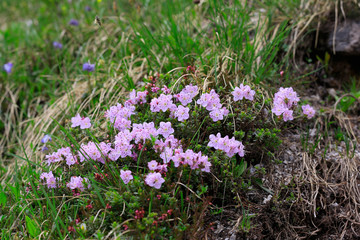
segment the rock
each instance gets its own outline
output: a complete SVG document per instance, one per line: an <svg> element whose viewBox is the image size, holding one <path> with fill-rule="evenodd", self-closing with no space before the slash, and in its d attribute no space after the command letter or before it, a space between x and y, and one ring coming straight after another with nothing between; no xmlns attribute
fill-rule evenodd
<svg viewBox="0 0 360 240"><path fill-rule="evenodd" d="M215 234L218 234L224 230L224 226L219 222L218 221L216 232L215 230Z"/></svg>
<svg viewBox="0 0 360 240"><path fill-rule="evenodd" d="M360 55L360 20L348 20L338 25L337 30L335 34L335 53L338 54L351 55L353 56ZM333 42L334 33L331 33L328 38L327 41L327 45L329 49L334 49Z"/></svg>

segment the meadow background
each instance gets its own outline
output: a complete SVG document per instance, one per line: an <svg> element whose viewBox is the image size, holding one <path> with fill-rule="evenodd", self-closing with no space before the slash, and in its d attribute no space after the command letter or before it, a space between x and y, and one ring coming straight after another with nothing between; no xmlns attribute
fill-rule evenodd
<svg viewBox="0 0 360 240"><path fill-rule="evenodd" d="M359 7L357 1L330 0L326 1L278 0L271 1L209 0L204 1L180 0L101 0L81 1L49 0L37 1L1 0L0 5L0 66L10 62L14 65L10 72L0 69L0 239L259 239L355 239L360 235L358 207L360 203L359 178L359 111L360 83L357 73L338 68L339 63L348 61L337 57L336 52L323 43L342 21L354 18ZM207 153L212 164L211 173L193 173L185 169L180 173L171 170L166 179L178 179L175 185L168 184L160 190L154 190L141 183L142 174L127 186L120 181L120 168L137 169L139 165L123 162L106 167L98 165L100 175L93 175L90 169L70 170L61 164L51 168L52 172L69 177L81 173L89 177L93 189L75 195L65 187L50 190L40 179L41 173L51 170L44 160L46 155L61 147L73 145L115 137L111 126L104 121L104 112L119 102L125 102L131 90L144 91L150 82L161 88L165 85L177 94L188 84L197 85L201 94L215 88L225 107L234 109L229 118L215 122L206 117L206 112L194 106L191 115L194 120L174 126L179 138L194 150ZM271 111L274 95L282 87L292 87L301 99L301 105L309 104L315 108L316 114L312 120L298 114L293 121L285 122L275 116ZM227 158L207 148L209 134L218 132L243 141L247 152L244 157ZM256 91L255 100L239 104L231 99L231 91L243 82ZM92 131L82 131L70 127L70 120L78 113L92 120ZM155 117L141 108L137 121L172 121L166 116ZM84 71L83 63L95 64L94 71ZM106 173L112 176L108 181L101 180L99 176ZM46 134L53 140L45 144L41 141ZM169 214L165 218L158 220L165 213Z"/></svg>

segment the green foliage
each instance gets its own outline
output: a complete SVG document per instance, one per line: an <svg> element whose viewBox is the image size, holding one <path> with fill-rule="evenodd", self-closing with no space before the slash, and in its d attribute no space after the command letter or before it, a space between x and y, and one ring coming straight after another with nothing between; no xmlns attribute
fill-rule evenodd
<svg viewBox="0 0 360 240"><path fill-rule="evenodd" d="M30 218L27 216L25 216L26 224L26 226L27 230L31 237L35 238L40 234L40 230L38 225L36 221L35 220Z"/></svg>

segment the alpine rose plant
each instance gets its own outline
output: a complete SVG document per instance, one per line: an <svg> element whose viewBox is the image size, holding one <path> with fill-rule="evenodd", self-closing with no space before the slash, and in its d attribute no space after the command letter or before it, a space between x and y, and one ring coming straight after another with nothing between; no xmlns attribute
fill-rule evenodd
<svg viewBox="0 0 360 240"><path fill-rule="evenodd" d="M275 115L280 117L282 115L283 119L285 122L291 120L293 120L293 110L290 110L295 107L299 101L300 100L296 93L291 87L289 88L282 88L282 86L276 94L275 94L272 111Z"/></svg>

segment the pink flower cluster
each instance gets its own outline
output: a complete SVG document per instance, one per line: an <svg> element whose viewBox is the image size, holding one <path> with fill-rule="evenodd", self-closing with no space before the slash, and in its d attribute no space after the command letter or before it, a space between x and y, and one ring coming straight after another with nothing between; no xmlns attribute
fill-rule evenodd
<svg viewBox="0 0 360 240"><path fill-rule="evenodd" d="M100 162L104 164L105 162L104 156L105 157L107 157L107 155L111 149L111 144L109 143L102 142L98 144L95 143L91 141L86 144L82 144L78 154L80 162L82 162L88 159L92 159L92 160Z"/></svg>
<svg viewBox="0 0 360 240"><path fill-rule="evenodd" d="M121 131L126 129L130 129L131 128L131 124L130 117L135 114L135 106L134 106L129 102L124 106L118 103L116 106L109 107L111 108L105 112L105 116L109 119L111 123L113 123L115 128ZM139 100L135 100L133 101L137 101ZM146 97L145 100L146 102Z"/></svg>
<svg viewBox="0 0 360 240"><path fill-rule="evenodd" d="M72 190L78 189L79 191L83 191L85 190L85 186L84 183L86 183L88 188L92 187L91 186L88 179L87 178L83 178L79 176L80 177L72 176L70 181L66 186Z"/></svg>
<svg viewBox="0 0 360 240"><path fill-rule="evenodd" d="M148 91L138 92L135 91L135 88L134 90L130 92L129 98L125 103L125 104L129 104L133 105L138 104L143 104L147 102L146 99L147 94L148 96Z"/></svg>
<svg viewBox="0 0 360 240"><path fill-rule="evenodd" d="M167 139L165 142L160 141L156 141L154 148L157 151L161 150L160 156L164 164L168 164L171 160L173 162L175 167L179 167L181 165L188 165L192 169L199 169L205 172L210 172L210 168L211 164L208 160L208 156L203 156L201 152L197 153L193 152L193 150L189 149L183 152L182 146L177 143L177 141ZM167 170L164 165L160 165L154 160L150 162L149 161L148 166L150 170L166 172ZM169 137L173 137L172 135Z"/></svg>
<svg viewBox="0 0 360 240"><path fill-rule="evenodd" d="M166 173L167 171L167 164L164 164L160 165L157 161L153 160L149 162L148 163L148 167L150 171L157 171L161 173Z"/></svg>
<svg viewBox="0 0 360 240"><path fill-rule="evenodd" d="M81 117L80 114L75 115L77 116L71 118L72 125L71 126L72 128L80 126L81 129L86 129L91 127L91 123L89 118L87 117Z"/></svg>
<svg viewBox="0 0 360 240"><path fill-rule="evenodd" d="M206 172L210 172L211 163L208 161L208 157L207 156L203 156L201 152L196 153L194 152L190 149L189 149L185 151L187 152L182 153L181 157L183 158L183 162L184 166L185 164L189 165L191 169L196 169L200 168L202 172L203 171Z"/></svg>
<svg viewBox="0 0 360 240"><path fill-rule="evenodd" d="M45 172L40 175L40 179L43 180L45 179L46 181L47 186L49 189L52 188L56 188L56 179L53 174L51 170L49 173L47 173Z"/></svg>
<svg viewBox="0 0 360 240"><path fill-rule="evenodd" d="M205 93L201 95L200 99L197 100L197 104L202 105L200 106L206 107L207 110L210 111L210 116L213 120L214 121L223 120L223 117L228 115L229 111L224 107L223 108L220 102L220 98L218 94L216 93L214 89L212 89L209 93Z"/></svg>
<svg viewBox="0 0 360 240"><path fill-rule="evenodd" d="M66 164L70 166L76 163L77 160L76 155L73 154L70 148L70 147L59 148L56 152L54 152L45 156L45 158L49 166L52 163L59 162L65 160L66 160Z"/></svg>
<svg viewBox="0 0 360 240"><path fill-rule="evenodd" d="M115 136L115 140L114 145L115 145L114 149L112 148L110 148L110 153L108 154L108 158L113 161L115 161L119 159L120 157L123 158L127 157L128 156L132 156L132 152L133 144L130 143L132 139L132 135L130 131L128 130L124 130L126 131L120 132Z"/></svg>
<svg viewBox="0 0 360 240"><path fill-rule="evenodd" d="M235 87L234 92L233 90L232 94L234 98L234 101L238 101L243 99L243 98L247 99L251 101L253 101L255 93L255 91L253 90L251 90L250 86L241 84L240 87Z"/></svg>
<svg viewBox="0 0 360 240"><path fill-rule="evenodd" d="M308 104L303 106L302 105L303 114L307 116L308 119L312 119L310 118L314 117L315 113L315 110Z"/></svg>
<svg viewBox="0 0 360 240"><path fill-rule="evenodd" d="M153 98L150 103L150 110L153 112L161 112L159 111L165 112L168 110L172 110L176 109L176 105L173 103L172 99L172 95L168 95L162 94L157 98Z"/></svg>
<svg viewBox="0 0 360 240"><path fill-rule="evenodd" d="M209 137L210 140L208 144L209 147L213 147L218 150L224 151L228 157L232 157L236 154L239 154L240 157L243 157L245 153L244 150L244 146L241 141L237 141L233 136L230 140L228 136L226 136L222 138L220 133L219 132L216 136L212 134Z"/></svg>
<svg viewBox="0 0 360 240"><path fill-rule="evenodd" d="M155 127L155 126L154 122L147 123L145 122L142 124L133 124L133 128L131 133L132 135L132 137L135 141L135 143L138 143L142 141L144 142L147 139L151 140L151 136L155 137L158 135L158 131Z"/></svg>
<svg viewBox="0 0 360 240"><path fill-rule="evenodd" d="M283 119L285 122L291 120L293 120L293 110L291 110L292 107L297 105L300 99L297 97L297 93L290 87L291 88L282 88L282 86L276 94L275 93L274 101L274 105L272 111L276 116L281 116L282 114Z"/></svg>
<svg viewBox="0 0 360 240"><path fill-rule="evenodd" d="M192 102L192 99L197 95L198 91L198 87L196 86L191 85L187 85L180 93L174 96L175 97L179 100L182 105L185 106Z"/></svg>

